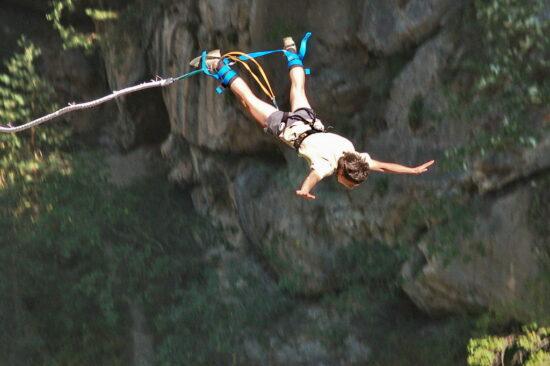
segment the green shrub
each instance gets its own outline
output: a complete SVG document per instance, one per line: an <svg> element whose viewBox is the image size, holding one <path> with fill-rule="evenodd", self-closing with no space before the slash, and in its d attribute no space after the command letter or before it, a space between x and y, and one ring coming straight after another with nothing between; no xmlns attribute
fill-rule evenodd
<svg viewBox="0 0 550 366"><path fill-rule="evenodd" d="M495 337L484 337L479 339L472 339L468 345L468 357L467 361L469 366L493 366L496 360L501 357L507 346L507 342L506 339Z"/></svg>
<svg viewBox="0 0 550 366"><path fill-rule="evenodd" d="M503 336L485 336L471 339L468 345L468 365L471 366L517 365L542 366L548 365L550 361L550 328L538 327L536 323L531 325L523 326L520 333Z"/></svg>
<svg viewBox="0 0 550 366"><path fill-rule="evenodd" d="M550 47L550 39L546 35L550 33L550 22L544 14L545 0L535 0L527 2L519 0L476 0L471 7L467 7L463 33L468 39L464 46L464 55L449 74L459 75L451 81L448 96L448 108L445 118L451 117L462 123L484 122L467 143L448 149L443 165L450 169L460 168L469 169L470 158L477 156L482 157L495 151L535 147L538 143L544 126L536 126L532 121L536 118L534 113L542 108L550 102L550 79L543 76L550 65L547 51Z"/></svg>
<svg viewBox="0 0 550 366"><path fill-rule="evenodd" d="M202 279L194 281L188 288L176 291L172 304L167 311L157 317L157 327L163 336L158 348L157 359L160 365L186 364L195 365L227 364L237 365L247 361L242 348L243 339L261 339L263 331L292 304L279 289L270 290L258 275L246 269L247 263L240 262L228 271L227 284L223 285L218 272L213 268L207 268Z"/></svg>
<svg viewBox="0 0 550 366"><path fill-rule="evenodd" d="M9 124L16 125L26 122L42 114L50 112L56 108L53 98L53 90L49 85L38 73L36 63L41 54L41 50L23 36L18 42L19 50L12 58L5 63L6 72L0 75L0 124L5 125ZM64 128L43 128L38 131L33 129L29 132L17 134L0 134L0 148L2 152L0 156L0 189L19 180L30 181L36 178L42 168L58 160L54 155L48 156L48 152L59 148L63 143L67 134ZM47 163L48 157L53 161Z"/></svg>
<svg viewBox="0 0 550 366"><path fill-rule="evenodd" d="M484 51L479 56L483 58L488 62L480 64L480 77L477 84L479 91L497 87L503 91L511 91L523 102L529 104L540 104L548 100L542 89L549 87L542 76L550 65L547 52L550 47L550 40L547 36L550 29L550 22L544 14L546 1L542 0L523 1L519 0L475 0L476 18L479 22L483 38L483 45Z"/></svg>
<svg viewBox="0 0 550 366"><path fill-rule="evenodd" d="M88 52L92 50L100 38L96 32L84 33L78 30L72 25L67 25L63 23L64 12L69 13L73 13L77 11L77 6L84 2L80 0L53 0L51 4L51 11L46 15L46 19L50 21L55 29L61 37L62 43L64 49L81 48ZM105 21L118 19L118 12L107 9L85 8L84 13L89 17L95 21ZM87 1L91 3L99 5L99 1Z"/></svg>
<svg viewBox="0 0 550 366"><path fill-rule="evenodd" d="M25 315L18 319L22 327L30 327L35 331L33 335L19 333L13 350L19 355L28 355L39 363L62 364L127 364L125 349L132 319L128 316L130 303L142 304L147 319L155 319L168 313L174 301L174 294L200 278L204 270L203 252L210 244L222 241L215 231L195 214L186 197L159 179L150 178L125 189L113 187L108 182L102 154L90 152L64 155L66 170L45 174L35 182L15 184L0 192L0 227L3 231L0 249L0 280L13 295L13 285L18 287L18 295L9 299L25 301L18 306ZM12 305L8 302L1 305L0 313L7 311ZM2 324L8 328L12 322ZM2 332L10 332L6 327Z"/></svg>

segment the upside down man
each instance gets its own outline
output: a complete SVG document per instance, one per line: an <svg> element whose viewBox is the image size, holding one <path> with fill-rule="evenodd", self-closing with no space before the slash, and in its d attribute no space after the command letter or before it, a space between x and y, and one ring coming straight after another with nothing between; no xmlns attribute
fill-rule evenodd
<svg viewBox="0 0 550 366"><path fill-rule="evenodd" d="M216 75L223 87L229 88L232 92L241 102L260 127L297 151L299 155L308 161L310 168L309 173L296 193L300 197L309 200L317 198L312 193L313 188L323 179L331 175L336 174L337 181L350 190L365 181L371 171L384 173L405 174L417 175L426 172L435 160L431 160L415 167L409 167L394 163L384 162L372 159L368 153L356 151L351 141L335 133L326 132L322 121L318 119L308 101L305 91L305 73L302 61L298 53L294 42L291 37L285 37L283 42L291 83L290 98L291 112L279 111L273 106L259 99L252 91L245 81L232 70L227 59L222 59L220 50L216 50L209 52L206 59L208 70ZM202 58L199 57L190 62L192 66L198 67Z"/></svg>

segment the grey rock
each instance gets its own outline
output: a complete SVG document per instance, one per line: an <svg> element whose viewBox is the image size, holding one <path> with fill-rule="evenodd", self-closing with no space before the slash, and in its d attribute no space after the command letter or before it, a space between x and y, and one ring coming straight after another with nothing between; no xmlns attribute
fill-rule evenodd
<svg viewBox="0 0 550 366"><path fill-rule="evenodd" d="M296 345L285 345L276 351L275 356L276 362L281 365L290 364L321 365L324 365L326 361L322 362L328 359L328 352L319 340L301 340Z"/></svg>
<svg viewBox="0 0 550 366"><path fill-rule="evenodd" d="M473 163L472 172L471 177L481 194L497 190L516 181L521 180L545 171L550 168L550 136L543 136L541 141L536 141L534 137L532 139L532 145L520 150L509 150L491 154L477 159Z"/></svg>
<svg viewBox="0 0 550 366"><path fill-rule="evenodd" d="M460 35L450 21L465 1L453 2L449 0L368 1L359 6L354 2L306 4L287 1L243 0L228 2L211 0L203 2L174 1L167 7L159 8L144 19L139 39L148 40L142 43L129 39L117 47L104 50L111 85L130 83L148 75L178 75L188 70L188 60L211 48L253 50L279 47L281 37L291 34L297 41L306 29L315 32L306 61L315 73L307 82L311 103L326 121L375 158L413 165L466 141L475 131L475 126L451 120L436 121L424 116L419 126L410 123L411 109L418 100L427 108L442 111L446 109L441 79L450 63L460 59ZM307 172L307 166L290 150L281 148L254 123L231 95L218 96L214 93L215 81L202 75L176 84L162 91L162 103L170 129L162 150L173 168L168 179L191 187L194 207L222 229L234 249L251 250L275 273L281 286L289 292L310 295L324 293L339 286L335 256L352 243L375 240L394 245L404 236L416 244L413 236L403 232L407 222L407 208L416 197L427 191L442 195L473 183L481 193L496 191L544 171L548 168L547 136L537 146L473 161L473 170L459 174L445 174L436 168L431 175L419 177L373 177L359 190L348 192L327 180L316 189L319 198L313 202L300 201L293 193ZM487 196L482 208L490 214L474 216L480 223L470 239L457 239L457 245L466 252L473 240L483 242L486 247L524 257L513 265L526 273L510 275L510 263L502 264L500 256L475 257L487 267L499 268L498 273L475 277L472 265L455 259L447 268L441 258L431 256L425 244L437 239L429 229L419 246L420 258L405 265L406 291L419 307L429 312L444 310L457 312L512 300L524 295L505 286L504 274L514 279L516 290L532 277L526 265L535 259L529 255L528 228L523 237L516 236L528 223L522 219L503 226L515 205L524 211L530 196L507 192L500 196ZM288 93L288 79L283 62L275 57L262 60L279 94L282 106ZM121 126L126 127L127 144L138 141L145 117L137 118L126 100L120 110ZM126 49L134 61L115 66L116 53ZM306 347L322 353L314 341ZM517 242L524 250L520 253L511 249ZM493 284L500 290L488 291Z"/></svg>
<svg viewBox="0 0 550 366"><path fill-rule="evenodd" d="M345 353L347 356L349 364L353 365L356 364L364 364L369 360L371 352L370 348L365 345L353 336L349 335L346 339L344 343L345 349Z"/></svg>
<svg viewBox="0 0 550 366"><path fill-rule="evenodd" d="M112 154L108 156L106 160L109 170L109 181L114 184L121 187L127 186L139 180L159 172L162 165L162 161L156 149L149 147L143 147L126 154Z"/></svg>
<svg viewBox="0 0 550 366"><path fill-rule="evenodd" d="M365 239L369 237L368 228L362 221L363 216L360 211L349 206L350 197L346 197L345 192L326 189L321 192L317 201L307 202L296 199L294 192L299 185L299 179L290 176L284 168L275 166L267 167L252 163L243 167L236 178L234 185L234 193L236 208L241 226L247 237L281 277L281 281L291 290L313 294L336 286L334 279L335 274L334 259L337 252L353 241L356 235L361 235ZM305 174L303 166L300 173Z"/></svg>
<svg viewBox="0 0 550 366"><path fill-rule="evenodd" d="M431 39L418 48L413 59L402 71L393 82L388 103L386 115L386 120L390 128L406 135L410 135L411 131L409 124L409 115L415 98L423 98L437 85L440 76L446 65L446 61L452 53L454 43L451 34L444 32Z"/></svg>
<svg viewBox="0 0 550 366"><path fill-rule="evenodd" d="M411 0L405 1L393 0L389 1L383 0L365 1L363 11L363 16L358 33L359 38L370 50L380 52L386 55L394 53L412 45L416 44L440 26L446 12L450 10L454 1L446 0Z"/></svg>
<svg viewBox="0 0 550 366"><path fill-rule="evenodd" d="M402 269L406 281L403 288L415 303L428 313L459 312L484 308L506 309L507 313L519 318L528 318L525 310L531 301L536 302L531 296L537 296L527 291L526 284L539 273L539 263L536 257L536 234L529 228L529 205L531 195L536 194L536 189L531 187L522 187L493 201L478 205L474 210L478 213L473 219L474 226L471 233L465 232L451 244L456 247L458 254L449 259L440 254L435 254L429 250L430 243L441 239L437 237L431 237L429 232L420 246L425 262L420 271L416 273L410 263Z"/></svg>

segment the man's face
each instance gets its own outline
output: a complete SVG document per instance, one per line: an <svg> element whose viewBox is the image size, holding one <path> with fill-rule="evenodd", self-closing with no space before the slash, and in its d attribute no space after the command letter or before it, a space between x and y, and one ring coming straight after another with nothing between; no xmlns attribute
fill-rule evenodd
<svg viewBox="0 0 550 366"><path fill-rule="evenodd" d="M345 176L343 173L343 169L338 169L337 174L337 181L344 186L349 189L352 189L358 186L359 184L352 181L345 177Z"/></svg>

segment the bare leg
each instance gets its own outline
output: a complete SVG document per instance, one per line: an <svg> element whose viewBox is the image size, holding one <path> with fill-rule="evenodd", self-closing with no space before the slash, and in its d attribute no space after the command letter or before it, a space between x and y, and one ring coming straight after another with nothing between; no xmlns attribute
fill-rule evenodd
<svg viewBox="0 0 550 366"><path fill-rule="evenodd" d="M233 80L230 86L231 91L238 97L243 105L262 128L267 126L266 119L273 113L277 111L277 109L271 105L263 101L257 97L255 95L243 79L239 77Z"/></svg>
<svg viewBox="0 0 550 366"><path fill-rule="evenodd" d="M303 67L292 67L289 72L291 82L290 99L291 106L291 110L294 111L300 108L311 108L305 93L305 73Z"/></svg>

